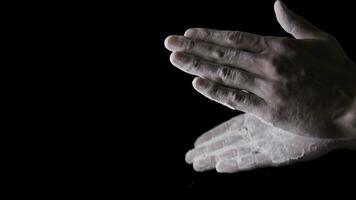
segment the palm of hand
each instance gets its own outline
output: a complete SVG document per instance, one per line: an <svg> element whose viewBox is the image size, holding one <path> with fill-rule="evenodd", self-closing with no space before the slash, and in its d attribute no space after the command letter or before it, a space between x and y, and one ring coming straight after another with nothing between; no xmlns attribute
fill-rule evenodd
<svg viewBox="0 0 356 200"><path fill-rule="evenodd" d="M249 114L243 114L229 120L216 127L199 137L195 144L195 148L189 151L186 155L186 162L192 164L196 171L204 171L216 168L218 172L230 173L254 169L264 167L285 165L297 162L306 161L321 156L335 148L338 140L334 139L328 139L307 137L294 134L272 126Z"/></svg>

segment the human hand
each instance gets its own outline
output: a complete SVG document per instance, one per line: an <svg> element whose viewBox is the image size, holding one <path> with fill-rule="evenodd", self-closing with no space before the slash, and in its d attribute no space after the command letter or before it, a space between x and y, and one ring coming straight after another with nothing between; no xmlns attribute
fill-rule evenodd
<svg viewBox="0 0 356 200"><path fill-rule="evenodd" d="M335 139L327 139L306 137L297 135L269 125L262 121L252 115L242 114L227 121L214 128L201 136L196 140L194 149L190 150L186 155L186 162L193 165L195 171L204 171L216 168L217 172L228 173L237 172L255 169L265 167L287 165L293 163L305 161L319 157L336 148L349 148L354 147L351 140Z"/></svg>
<svg viewBox="0 0 356 200"><path fill-rule="evenodd" d="M237 31L223 31L200 28L188 29L183 36L171 36L166 39L165 44L167 48L173 52L170 59L173 65L190 74L197 76L193 82L194 88L205 96L231 108L240 110L253 115L275 126L293 133L309 137L324 138L350 138L356 136L356 66L344 52L334 37L327 33L317 28L299 16L288 10L283 3L277 0L274 6L277 19L284 30L294 36L294 38L263 36Z"/></svg>

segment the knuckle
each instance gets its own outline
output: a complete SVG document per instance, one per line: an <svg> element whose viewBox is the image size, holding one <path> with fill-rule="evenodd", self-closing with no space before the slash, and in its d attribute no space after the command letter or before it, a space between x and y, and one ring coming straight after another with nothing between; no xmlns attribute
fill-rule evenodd
<svg viewBox="0 0 356 200"><path fill-rule="evenodd" d="M214 84L212 85L208 88L208 94L213 97L215 97L215 98L219 96L219 88Z"/></svg>
<svg viewBox="0 0 356 200"><path fill-rule="evenodd" d="M248 76L246 73L239 70L236 70L234 73L234 77L233 77L239 85L250 85L254 83L255 78L251 76Z"/></svg>
<svg viewBox="0 0 356 200"><path fill-rule="evenodd" d="M197 28L196 30L198 35L204 38L210 38L211 37L211 33L208 29L202 28Z"/></svg>
<svg viewBox="0 0 356 200"><path fill-rule="evenodd" d="M197 28L196 30L198 35L202 37L204 37L209 38L211 35L211 33L208 29L204 28Z"/></svg>
<svg viewBox="0 0 356 200"><path fill-rule="evenodd" d="M222 67L219 71L219 75L220 79L224 80L231 79L232 77L232 73L233 73L231 69L227 67Z"/></svg>
<svg viewBox="0 0 356 200"><path fill-rule="evenodd" d="M192 40L188 40L186 48L186 50L191 51L195 46L195 42Z"/></svg>
<svg viewBox="0 0 356 200"><path fill-rule="evenodd" d="M249 105L254 104L250 101L252 100L249 95L239 95L241 96L238 102L238 105L240 105L240 107L245 108L252 107Z"/></svg>
<svg viewBox="0 0 356 200"><path fill-rule="evenodd" d="M241 41L242 41L243 37L244 34L241 32L236 31L232 31L228 33L228 41L232 43L237 43Z"/></svg>
<svg viewBox="0 0 356 200"><path fill-rule="evenodd" d="M252 61L253 59L252 57L247 54L243 54L242 51L236 50L232 51L231 52L231 57L230 55L231 59L232 59L236 62Z"/></svg>
<svg viewBox="0 0 356 200"><path fill-rule="evenodd" d="M243 103L245 100L244 96L239 92L233 92L232 94L231 92L231 97L232 101L239 103Z"/></svg>
<svg viewBox="0 0 356 200"><path fill-rule="evenodd" d="M218 47L220 48L215 48L213 52L214 56L215 57L217 58L215 59L224 59L228 54L227 50L223 48L222 48Z"/></svg>
<svg viewBox="0 0 356 200"><path fill-rule="evenodd" d="M192 60L191 67L195 69L197 69L201 66L201 62L200 59L195 58L193 59Z"/></svg>
<svg viewBox="0 0 356 200"><path fill-rule="evenodd" d="M244 95L241 101L241 104L246 107L248 107L251 103L251 98L250 100L249 95L246 95L245 97Z"/></svg>
<svg viewBox="0 0 356 200"><path fill-rule="evenodd" d="M232 103L231 103L236 109L240 109L244 111L250 110L248 111L253 112L258 106L258 108L262 108L262 100L256 97L250 93L243 91L236 91L238 92L233 92L231 95L231 99Z"/></svg>
<svg viewBox="0 0 356 200"><path fill-rule="evenodd" d="M251 52L235 50L231 57L231 59L232 57L234 62L239 63L245 65L251 65L253 66L257 64L258 60L258 58L256 58L256 54L251 53Z"/></svg>

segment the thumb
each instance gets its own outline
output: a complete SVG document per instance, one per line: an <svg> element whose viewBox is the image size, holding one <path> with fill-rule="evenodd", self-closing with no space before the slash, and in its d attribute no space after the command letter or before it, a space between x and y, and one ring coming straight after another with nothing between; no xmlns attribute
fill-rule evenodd
<svg viewBox="0 0 356 200"><path fill-rule="evenodd" d="M274 5L274 9L276 16L277 20L281 26L284 30L292 35L297 39L320 39L324 37L327 34L304 19L287 8L286 5L279 0L277 0Z"/></svg>

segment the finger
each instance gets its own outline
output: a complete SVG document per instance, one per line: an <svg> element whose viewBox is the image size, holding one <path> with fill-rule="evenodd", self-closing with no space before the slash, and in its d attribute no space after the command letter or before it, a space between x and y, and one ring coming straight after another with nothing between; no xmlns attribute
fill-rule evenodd
<svg viewBox="0 0 356 200"><path fill-rule="evenodd" d="M228 65L246 70L246 71L257 72L260 70L257 70L263 60L259 58L257 54L233 48L225 47L213 44L198 41L194 41L185 37L181 36L172 36L167 39L167 48L172 51L178 51L183 52L194 55L209 61L221 64Z"/></svg>
<svg viewBox="0 0 356 200"><path fill-rule="evenodd" d="M225 148L230 146L233 145L238 145L241 141L242 143L242 136L236 135L231 135L218 139L216 140L218 141L212 141L203 146L200 146L189 151L186 155L186 161L187 163L191 163L203 157L209 156L217 154Z"/></svg>
<svg viewBox="0 0 356 200"><path fill-rule="evenodd" d="M223 160L218 162L216 166L216 171L222 173L233 173L239 171L238 164L238 162L234 159L230 159L228 160Z"/></svg>
<svg viewBox="0 0 356 200"><path fill-rule="evenodd" d="M217 171L223 173L232 173L250 170L271 166L273 166L273 164L270 158L266 155L262 153L258 153L256 154L252 154L244 156L236 157L232 159L226 160L222 160L217 163L216 168Z"/></svg>
<svg viewBox="0 0 356 200"><path fill-rule="evenodd" d="M244 114L242 114L229 120L219 125L198 137L196 141L195 142L194 146L197 147L217 137L230 131L232 131L231 127L241 127L244 122Z"/></svg>
<svg viewBox="0 0 356 200"><path fill-rule="evenodd" d="M227 149L227 150L220 153L221 154L216 155L216 161L218 162L224 160L229 160L233 159L238 155L238 151L237 148L230 148L232 149Z"/></svg>
<svg viewBox="0 0 356 200"><path fill-rule="evenodd" d="M215 156L213 155L211 156L207 156L209 157L204 158L194 161L193 166L194 170L200 172L210 170L215 168L216 164Z"/></svg>
<svg viewBox="0 0 356 200"><path fill-rule="evenodd" d="M198 147L191 150L187 153L185 158L186 162L190 164L199 158L201 159L201 158L213 155L212 152L214 152L216 150L223 148L224 144L224 141L218 141L210 145Z"/></svg>
<svg viewBox="0 0 356 200"><path fill-rule="evenodd" d="M243 171L255 169L269 166L273 166L273 164L270 158L266 155L262 153L254 153L240 158L238 162L240 172L241 171Z"/></svg>
<svg viewBox="0 0 356 200"><path fill-rule="evenodd" d="M208 42L223 46L240 49L241 50L245 50L253 52L258 52L266 48L263 36L258 35L250 33L238 31L226 31L210 29L202 28L191 28L185 32L184 36L194 39Z"/></svg>
<svg viewBox="0 0 356 200"><path fill-rule="evenodd" d="M239 90L225 87L208 80L197 77L193 80L193 87L200 93L206 97L210 99L228 107L232 109L236 109L245 112L252 113L257 116L261 116L266 106L266 104L263 99L251 93L246 92Z"/></svg>
<svg viewBox="0 0 356 200"><path fill-rule="evenodd" d="M186 163L191 164L194 162L194 159L200 156L201 157L205 156L206 151L207 150L203 149L207 147L200 147L202 148L198 148L192 149L190 150L186 153L185 158Z"/></svg>
<svg viewBox="0 0 356 200"><path fill-rule="evenodd" d="M283 29L298 39L316 39L325 37L327 34L323 31L316 27L306 20L300 16L299 16L290 10L285 5L285 4L278 0L274 3L274 8L277 20Z"/></svg>
<svg viewBox="0 0 356 200"><path fill-rule="evenodd" d="M247 155L252 154L253 151L251 147L250 146L249 148L250 144L244 144L244 142L240 142L242 143L238 145L233 145L225 147L224 151L218 152L220 153L216 155L216 158L218 161L222 160L233 159L236 157L246 156Z"/></svg>
<svg viewBox="0 0 356 200"><path fill-rule="evenodd" d="M173 65L185 72L193 75L208 79L221 84L229 87L243 89L258 95L263 95L265 92L261 91L262 85L267 85L266 81L249 72L235 68L223 65L218 64L203 60L195 56L187 54L180 52L175 52L171 54L170 59Z"/></svg>

